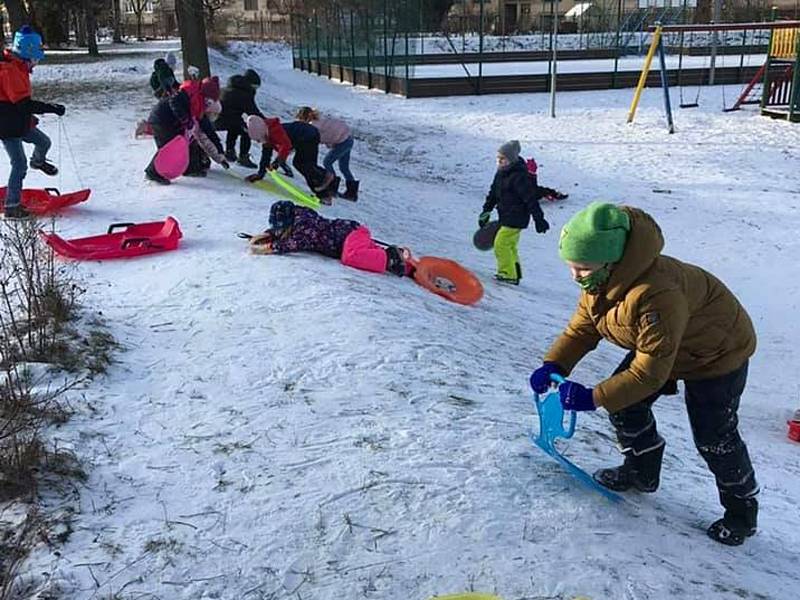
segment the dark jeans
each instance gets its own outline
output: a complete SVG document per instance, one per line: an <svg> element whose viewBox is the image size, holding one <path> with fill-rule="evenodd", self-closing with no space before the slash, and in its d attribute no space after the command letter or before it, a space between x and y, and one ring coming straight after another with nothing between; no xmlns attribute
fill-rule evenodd
<svg viewBox="0 0 800 600"><path fill-rule="evenodd" d="M346 140L336 145L328 152L323 160L323 166L327 172L334 173L333 164L338 162L340 170L346 181L354 181L354 177L349 167L351 151L354 143L352 136Z"/></svg>
<svg viewBox="0 0 800 600"><path fill-rule="evenodd" d="M225 147L226 154L236 154L236 142L240 137L240 147L239 156L248 156L251 148L251 140L247 132L246 126L242 123L239 128L228 129L227 132Z"/></svg>
<svg viewBox="0 0 800 600"><path fill-rule="evenodd" d="M321 184L325 175L325 171L318 166L318 152L319 144L314 142L299 142L294 145L295 154L293 161L294 166L304 177L309 187L313 190Z"/></svg>
<svg viewBox="0 0 800 600"><path fill-rule="evenodd" d="M759 490L746 446L739 433L737 412L741 395L745 387L749 363L745 361L741 367L723 376L708 379L685 381L685 399L695 445L716 479L717 486L721 495L728 494L738 497L753 496ZM657 431L655 419L651 409L652 405L661 395L678 393L675 381L669 381L661 390L636 404L608 416L616 431L620 445L634 457L664 443ZM631 351L616 369L615 374L628 368L635 354Z"/></svg>
<svg viewBox="0 0 800 600"><path fill-rule="evenodd" d="M11 167L6 193L5 206L9 208L19 206L21 199L21 193L24 179L27 173L27 159L22 142L33 144L35 149L30 160L35 163L43 163L51 144L49 137L37 128L33 127L22 136L18 138L10 138L1 140L9 156Z"/></svg>

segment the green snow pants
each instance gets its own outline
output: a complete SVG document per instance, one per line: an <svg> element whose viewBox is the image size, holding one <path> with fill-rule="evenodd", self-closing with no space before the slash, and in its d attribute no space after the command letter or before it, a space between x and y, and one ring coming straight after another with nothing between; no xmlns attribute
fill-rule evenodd
<svg viewBox="0 0 800 600"><path fill-rule="evenodd" d="M518 245L522 229L501 226L494 240L494 250L497 262L497 274L502 277L510 279L518 279L517 265L519 262Z"/></svg>

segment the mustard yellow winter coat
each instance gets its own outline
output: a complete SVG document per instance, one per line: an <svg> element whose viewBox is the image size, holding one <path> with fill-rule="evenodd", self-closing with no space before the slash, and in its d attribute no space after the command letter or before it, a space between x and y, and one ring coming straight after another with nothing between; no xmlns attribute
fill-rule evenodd
<svg viewBox="0 0 800 600"><path fill-rule="evenodd" d="M555 362L569 373L584 355L593 350L603 338L623 348L635 351L635 357L628 369L605 380L593 389L594 403L613 413L636 403L659 390L670 379L699 380L724 375L740 367L755 351L756 335L749 316L733 294L717 278L700 268L660 254L665 243L659 227L650 215L638 209L622 207L630 215L631 227L623 257L614 267L604 292L594 295L582 291L577 309L565 330L545 355L544 360Z"/></svg>

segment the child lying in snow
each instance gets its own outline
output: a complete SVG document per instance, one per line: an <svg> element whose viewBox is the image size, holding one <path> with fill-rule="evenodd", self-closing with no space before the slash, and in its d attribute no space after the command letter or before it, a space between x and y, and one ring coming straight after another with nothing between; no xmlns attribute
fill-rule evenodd
<svg viewBox="0 0 800 600"><path fill-rule="evenodd" d="M536 189L536 199L539 200L544 199L550 201L560 200L568 198L568 194L562 193L554 189L541 186L538 185L538 178L537 176L538 166L534 158L532 157L524 162Z"/></svg>
<svg viewBox="0 0 800 600"><path fill-rule="evenodd" d="M382 247L376 244L367 228L356 221L341 219L327 219L310 209L298 206L288 201L278 201L271 206L269 218L270 230L250 238L250 250L256 254L282 254L301 251L316 252L332 258L339 258L344 265L363 270L380 273L387 271L399 276L410 276L414 273L408 249L394 246Z"/></svg>

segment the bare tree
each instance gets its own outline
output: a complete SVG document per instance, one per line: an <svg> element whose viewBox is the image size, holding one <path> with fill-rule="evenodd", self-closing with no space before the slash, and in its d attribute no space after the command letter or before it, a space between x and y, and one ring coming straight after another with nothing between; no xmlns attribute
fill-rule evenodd
<svg viewBox="0 0 800 600"><path fill-rule="evenodd" d="M29 21L29 14L24 0L4 0L3 3L5 5L9 18L10 27L12 32L16 31Z"/></svg>
<svg viewBox="0 0 800 600"><path fill-rule="evenodd" d="M112 7L112 19L113 43L122 43L121 11L120 2L119 0L110 0Z"/></svg>
<svg viewBox="0 0 800 600"><path fill-rule="evenodd" d="M205 18L206 26L209 32L213 33L215 32L217 13L231 3L231 0L202 0Z"/></svg>
<svg viewBox="0 0 800 600"><path fill-rule="evenodd" d="M137 23L137 39L142 40L143 38L142 30L143 22L143 15L148 9L152 10L152 4L151 0L127 0L130 10L135 14Z"/></svg>

